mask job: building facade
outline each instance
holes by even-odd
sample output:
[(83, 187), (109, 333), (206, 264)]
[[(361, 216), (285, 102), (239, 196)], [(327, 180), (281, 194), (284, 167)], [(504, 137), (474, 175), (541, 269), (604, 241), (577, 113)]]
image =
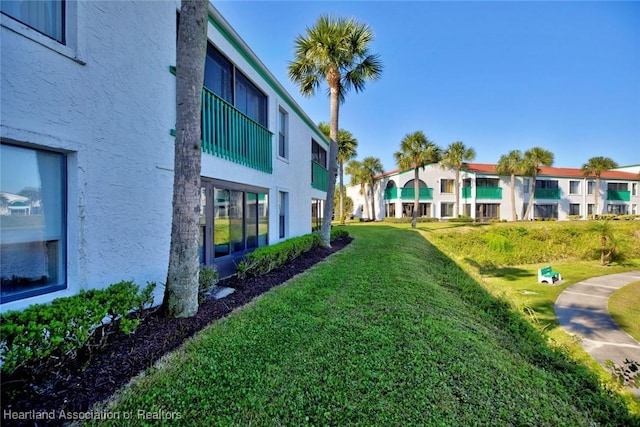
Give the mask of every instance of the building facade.
[[(161, 301), (167, 271), (171, 225), (175, 118), (175, 65), (179, 2), (54, 1), (50, 2), (3, 2), (0, 16), (1, 76), (0, 158), (2, 163), (0, 221), (1, 310), (18, 309), (90, 288), (102, 288), (122, 280), (157, 282), (156, 303)], [(200, 255), (202, 264), (216, 266), (223, 276), (232, 273), (238, 259), (250, 250), (309, 232), (320, 219), (327, 186), (326, 154), (329, 142), (223, 17), (210, 4), (203, 104), (203, 121)]]
[[(594, 176), (585, 177), (580, 169), (548, 167), (542, 167), (536, 179), (532, 208), (527, 219), (585, 219), (594, 214), (640, 215), (640, 176), (632, 172), (617, 170), (602, 172), (598, 188)], [(511, 177), (497, 174), (495, 165), (471, 163), (460, 174), (460, 191), (459, 214), (479, 220), (513, 220), (513, 207), (511, 199)], [(441, 168), (439, 164), (431, 164), (419, 170), (419, 217), (435, 218), (444, 220), (455, 217), (455, 170)], [(399, 218), (412, 216), (414, 205), (414, 170), (397, 170), (377, 176), (373, 194), (377, 221), (386, 217)], [(516, 219), (523, 219), (529, 202), (532, 176), (515, 176), (514, 197)], [(366, 218), (369, 211), (366, 206), (370, 203), (371, 189), (367, 189), (366, 200), (359, 187), (348, 187), (347, 193), (354, 201), (355, 216)], [(596, 191), (598, 202), (596, 207), (595, 200)]]

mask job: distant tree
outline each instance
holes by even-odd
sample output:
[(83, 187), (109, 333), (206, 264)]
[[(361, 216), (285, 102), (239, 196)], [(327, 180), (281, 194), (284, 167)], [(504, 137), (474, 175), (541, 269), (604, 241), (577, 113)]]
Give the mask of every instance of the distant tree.
[(598, 204), (598, 200), (600, 184), (600, 179), (603, 172), (618, 167), (617, 163), (613, 160), (607, 157), (598, 156), (590, 158), (586, 163), (582, 165), (581, 170), (585, 176), (595, 176), (594, 203), (594, 217), (598, 214), (599, 210)]
[(28, 198), (30, 203), (30, 206), (33, 207), (35, 203), (39, 201), (41, 198), (41, 192), (39, 188), (33, 187), (26, 187), (18, 192), (18, 195)]
[[(344, 194), (343, 200), (342, 198), (344, 205), (344, 214), (346, 217), (350, 217), (353, 215), (353, 211), (354, 205), (353, 200), (349, 197), (345, 195)], [(336, 189), (334, 193), (334, 206), (338, 206), (338, 202), (340, 197), (340, 193), (339, 189)]]
[(383, 168), (380, 159), (370, 156), (363, 159), (362, 163), (363, 173), (366, 178), (368, 184), (371, 192), (371, 199), (370, 197), (372, 220), (376, 220), (375, 203), (375, 197), (374, 193), (375, 187), (375, 176), (380, 174), (383, 172)]
[(295, 40), (295, 59), (289, 64), (288, 73), (291, 80), (298, 85), (302, 94), (306, 96), (313, 96), (323, 80), (329, 87), (330, 103), (330, 145), (328, 171), (329, 177), (322, 229), (323, 246), (330, 247), (330, 233), (333, 210), (333, 196), (337, 171), (339, 127), (339, 104), (344, 101), (346, 93), (352, 88), (357, 92), (363, 91), (366, 81), (378, 79), (382, 71), (382, 65), (378, 55), (370, 53), (369, 47), (374, 37), (370, 27), (353, 19), (335, 18), (323, 14), (313, 27), (307, 28), (305, 36), (299, 35)]
[(475, 159), (476, 154), (474, 149), (470, 147), (466, 147), (462, 141), (456, 141), (449, 145), (442, 154), (440, 162), (441, 167), (453, 169), (455, 173), (454, 189), (455, 193), (455, 218), (459, 217), (460, 205), (460, 172), (466, 165), (466, 163)]
[(199, 268), (198, 240), (199, 236), (200, 202), (201, 180), (201, 104), (205, 62), (208, 9), (209, 0), (182, 0), (176, 52), (176, 130), (174, 164), (173, 207), (169, 264), (163, 304), (163, 311), (166, 316), (180, 318), (194, 316), (198, 310)]
[(359, 194), (363, 195), (365, 201), (364, 205), (366, 210), (366, 214), (367, 218), (370, 216), (369, 211), (369, 207), (367, 199), (367, 194), (366, 187), (368, 180), (365, 171), (361, 162), (356, 160), (352, 160), (346, 165), (345, 172), (350, 175), (351, 179), (351, 185), (360, 185)]
[(518, 150), (511, 150), (507, 155), (502, 155), (498, 161), (496, 168), (496, 172), (500, 175), (510, 175), (510, 192), (512, 212), (512, 221), (517, 221), (517, 215), (515, 203), (515, 175), (521, 172), (523, 165), (523, 160), (522, 153)]
[[(339, 171), (339, 218), (340, 224), (345, 224), (345, 219), (344, 190), (344, 164), (357, 155), (357, 147), (358, 143), (356, 138), (348, 131), (340, 129), (338, 133), (338, 154), (337, 159)], [(326, 122), (321, 122), (318, 127), (327, 138), (330, 138), (330, 126)]]
[(605, 220), (598, 220), (593, 223), (591, 229), (598, 237), (600, 241), (600, 265), (604, 266), (609, 262), (616, 249), (613, 231), (609, 221)]
[(530, 194), (527, 208), (523, 216), (523, 219), (528, 219), (533, 206), (535, 187), (536, 189), (536, 180), (542, 166), (551, 166), (554, 161), (554, 154), (550, 151), (540, 147), (534, 147), (524, 152), (523, 169), (524, 173), (532, 177), (530, 190)]
[(414, 205), (411, 225), (414, 229), (417, 224), (417, 215), (419, 208), (419, 169), (424, 167), (429, 164), (440, 162), (441, 149), (434, 143), (428, 139), (422, 131), (417, 131), (411, 134), (407, 134), (402, 140), (400, 146), (400, 150), (394, 153), (394, 157), (399, 168), (405, 170), (414, 169)]

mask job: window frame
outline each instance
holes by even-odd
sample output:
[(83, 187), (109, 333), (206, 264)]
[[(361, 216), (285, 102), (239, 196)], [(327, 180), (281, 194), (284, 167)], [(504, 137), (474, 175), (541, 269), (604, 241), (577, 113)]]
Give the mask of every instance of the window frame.
[[(455, 184), (454, 179), (442, 178), (440, 181), (440, 193), (443, 194), (453, 194), (455, 191)], [(451, 191), (445, 191), (448, 189), (449, 185), (449, 183), (451, 187)]]
[[(13, 3), (24, 3), (21, 1), (3, 1), (0, 5), (0, 13), (44, 36), (62, 45), (66, 45), (66, 18), (67, 0), (48, 0), (45, 4), (57, 4), (56, 11), (55, 11), (59, 16), (55, 23), (56, 29), (48, 33), (45, 29), (39, 28), (33, 21), (33, 19), (25, 19), (25, 16), (15, 16), (5, 9), (2, 8), (2, 5), (7, 5)], [(39, 4), (44, 5), (45, 1), (37, 3), (33, 2), (28, 2), (27, 4), (35, 5)], [(56, 35), (59, 31), (60, 35)]]
[[(440, 205), (440, 217), (443, 218), (450, 218), (454, 216), (455, 210), (455, 202), (441, 202)], [(450, 213), (449, 215), (445, 214), (449, 211), (450, 209)], [(445, 208), (446, 210), (447, 212), (445, 212)]]
[(289, 115), (287, 111), (281, 107), (279, 107), (278, 112), (278, 157), (284, 159), (288, 159), (289, 149), (288, 150), (289, 120)]
[[(59, 188), (55, 195), (61, 198), (58, 213), (60, 222), (59, 224), (59, 239), (51, 239), (44, 235), (42, 238), (47, 240), (30, 240), (23, 243), (36, 243), (43, 242), (46, 248), (45, 253), (47, 257), (47, 265), (55, 265), (54, 269), (59, 270), (57, 283), (47, 283), (24, 291), (20, 291), (6, 295), (0, 294), (0, 304), (8, 303), (64, 290), (68, 288), (68, 230), (68, 189), (69, 161), (67, 153), (50, 149), (24, 145), (13, 143), (0, 139), (0, 146), (7, 146), (25, 150), (29, 150), (35, 153), (40, 152), (58, 156), (58, 163), (57, 167), (60, 175), (58, 184)], [(49, 247), (50, 242), (56, 242), (56, 246), (55, 250), (50, 250)], [(4, 244), (18, 244), (23, 242), (16, 242)], [(53, 253), (56, 259), (50, 259)], [(42, 195), (42, 185), (39, 189)], [(3, 243), (0, 239), (0, 247)], [(38, 173), (41, 174), (39, 166)], [(0, 266), (2, 258), (0, 256)], [(5, 271), (5, 267), (0, 270)]]
[[(569, 194), (572, 195), (580, 195), (581, 193), (581, 181), (577, 180), (569, 180)], [(578, 187), (576, 188), (573, 187)]]

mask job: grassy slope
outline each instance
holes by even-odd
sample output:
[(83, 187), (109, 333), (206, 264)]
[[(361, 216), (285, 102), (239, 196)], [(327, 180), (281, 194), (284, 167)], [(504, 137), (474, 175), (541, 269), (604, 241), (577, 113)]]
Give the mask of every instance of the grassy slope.
[(608, 300), (608, 307), (611, 315), (621, 328), (638, 341), (640, 341), (640, 282), (634, 282), (615, 292)]
[(217, 323), (168, 359), (154, 372), (138, 381), (112, 410), (119, 411), (155, 410), (180, 411), (183, 425), (374, 425), (589, 425), (591, 420), (604, 424), (639, 423), (626, 418), (624, 405), (598, 388), (596, 379), (585, 369), (567, 361), (565, 357), (548, 349), (540, 335), (527, 323), (489, 295), (472, 278), (415, 232), (393, 226), (349, 226), (356, 239), (349, 247), (326, 262), (268, 294), (230, 318)]

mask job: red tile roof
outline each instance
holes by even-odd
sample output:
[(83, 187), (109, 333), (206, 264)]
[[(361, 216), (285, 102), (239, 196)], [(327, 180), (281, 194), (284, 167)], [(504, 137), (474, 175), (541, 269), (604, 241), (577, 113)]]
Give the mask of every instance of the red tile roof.
[[(541, 166), (539, 176), (561, 177), (574, 178), (584, 178), (585, 176), (579, 168), (571, 168), (551, 167)], [(625, 180), (640, 181), (640, 177), (637, 173), (618, 171), (604, 171), (600, 177), (604, 179), (614, 179)], [(478, 174), (487, 174), (496, 175), (496, 164), (468, 163), (466, 169), (467, 171)], [(403, 171), (400, 169), (396, 169), (376, 176), (376, 178), (380, 178), (396, 174)]]

